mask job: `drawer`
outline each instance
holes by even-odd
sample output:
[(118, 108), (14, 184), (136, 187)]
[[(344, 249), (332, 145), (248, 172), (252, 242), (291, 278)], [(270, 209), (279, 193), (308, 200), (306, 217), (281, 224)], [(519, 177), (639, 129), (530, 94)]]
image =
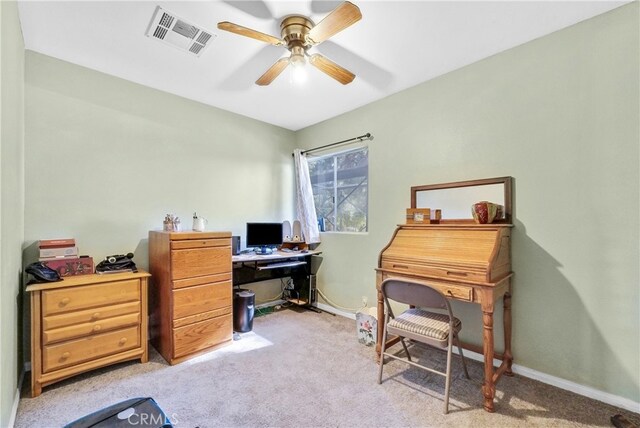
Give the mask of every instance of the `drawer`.
[(208, 284), (216, 282), (231, 281), (232, 279), (232, 272), (226, 272), (220, 274), (210, 275), (195, 277), (190, 278), (181, 280), (173, 281), (172, 284), (174, 289), (186, 287), (191, 287), (191, 286)]
[(436, 286), (446, 297), (450, 297), (455, 299), (467, 301), (473, 301), (473, 287), (468, 287), (449, 285), (442, 286)]
[(175, 241), (171, 241), (171, 250), (180, 249), (196, 248), (219, 247), (230, 246), (231, 244), (229, 239), (225, 238), (220, 238), (216, 239), (189, 240)]
[(226, 341), (231, 340), (232, 336), (232, 317), (231, 314), (199, 322), (182, 327), (173, 329), (174, 358), (178, 358), (202, 350), (209, 348)]
[(48, 372), (65, 367), (113, 354), (140, 347), (140, 328), (137, 326), (107, 333), (95, 335), (81, 339), (69, 341), (54, 345), (43, 346), (43, 372)]
[(197, 276), (212, 275), (231, 272), (231, 246), (227, 247), (214, 247), (171, 250), (171, 275), (173, 280), (183, 279)]
[(135, 301), (114, 305), (107, 306), (60, 314), (43, 317), (43, 330), (48, 330), (85, 323), (97, 321), (126, 314), (139, 313), (141, 310), (140, 302)]
[(232, 290), (231, 281), (226, 282), (209, 284), (178, 289), (172, 291), (173, 295), (173, 319), (177, 319), (232, 305)]
[(43, 343), (46, 344), (96, 334), (129, 326), (140, 325), (140, 313), (132, 313), (124, 315), (105, 319), (97, 321), (78, 324), (44, 331), (43, 334)]
[(201, 313), (194, 315), (178, 319), (173, 319), (173, 327), (177, 328), (185, 326), (213, 318), (214, 318), (229, 314), (232, 314), (232, 306), (229, 306), (218, 309)]
[(140, 282), (137, 278), (131, 280), (119, 281), (102, 284), (83, 286), (65, 288), (53, 290), (46, 290), (42, 292), (42, 305), (43, 315), (47, 315), (119, 303), (123, 302), (140, 301)]
[(422, 275), (425, 275), (437, 278), (456, 280), (464, 280), (476, 282), (487, 282), (487, 275), (486, 271), (482, 270), (475, 271), (471, 270), (451, 269), (444, 267), (429, 265), (423, 265), (408, 263), (401, 261), (391, 261), (387, 259), (382, 261), (382, 269), (390, 270), (398, 272), (404, 272)]

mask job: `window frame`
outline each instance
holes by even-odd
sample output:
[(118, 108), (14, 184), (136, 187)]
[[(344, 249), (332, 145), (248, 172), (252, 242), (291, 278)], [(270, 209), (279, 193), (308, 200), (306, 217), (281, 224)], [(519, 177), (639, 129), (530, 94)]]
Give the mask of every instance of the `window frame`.
[[(332, 218), (335, 229), (338, 227), (339, 197), (338, 175), (340, 170), (338, 167), (338, 157), (361, 151), (366, 151), (366, 180), (356, 186), (358, 187), (366, 185), (366, 201), (363, 207), (356, 208), (363, 211), (365, 220), (364, 229), (360, 231), (349, 230), (330, 230), (320, 231), (320, 233), (366, 234), (369, 230), (369, 147), (365, 145), (345, 150), (338, 150), (322, 155), (318, 155), (308, 156), (307, 160), (308, 164), (324, 160), (328, 158), (333, 158), (333, 180), (332, 191), (333, 207), (331, 211)], [(314, 191), (314, 208), (316, 211), (316, 215), (320, 218), (318, 210), (315, 201), (316, 194)], [(312, 185), (312, 189), (318, 186), (318, 182), (316, 185)], [(342, 202), (347, 201), (346, 197)], [(324, 218), (330, 218), (325, 215)], [(310, 178), (313, 176), (310, 173)]]

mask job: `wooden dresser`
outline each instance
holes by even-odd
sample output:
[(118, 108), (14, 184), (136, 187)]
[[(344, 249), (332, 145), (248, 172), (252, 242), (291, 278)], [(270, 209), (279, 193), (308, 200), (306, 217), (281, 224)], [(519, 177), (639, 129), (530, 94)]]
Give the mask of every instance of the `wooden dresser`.
[(30, 293), (31, 311), (31, 389), (33, 398), (40, 395), (43, 387), (83, 372), (122, 361), (140, 359), (143, 363), (148, 361), (147, 326), (147, 283), (148, 273), (140, 271), (136, 273), (96, 274), (66, 277), (60, 282), (31, 284), (25, 290)]
[(232, 314), (232, 267), (231, 232), (173, 232), (149, 231), (149, 248), (150, 270), (153, 276), (152, 280), (150, 330), (152, 344), (168, 362), (172, 365), (231, 342), (233, 333)]
[[(426, 284), (439, 290), (450, 299), (479, 305), (482, 311), (483, 333), (483, 347), (464, 344), (462, 346), (484, 354), (485, 363), (485, 377), (483, 386), (484, 406), (487, 411), (494, 412), (495, 384), (502, 374), (510, 375), (512, 362), (511, 347), (511, 255), (510, 239), (512, 224), (476, 224), (472, 221), (435, 224), (413, 224), (399, 225), (389, 243), (380, 253), (376, 283), (378, 294), (378, 320), (384, 319), (384, 306), (380, 286), (383, 281), (389, 278), (404, 279), (414, 282)], [(496, 353), (494, 349), (493, 316), (496, 301), (503, 297), (504, 313), (504, 337), (505, 349), (502, 355)], [(382, 341), (382, 328), (378, 328), (376, 351), (379, 357)], [(494, 371), (493, 363), (494, 357), (503, 360), (501, 366)]]

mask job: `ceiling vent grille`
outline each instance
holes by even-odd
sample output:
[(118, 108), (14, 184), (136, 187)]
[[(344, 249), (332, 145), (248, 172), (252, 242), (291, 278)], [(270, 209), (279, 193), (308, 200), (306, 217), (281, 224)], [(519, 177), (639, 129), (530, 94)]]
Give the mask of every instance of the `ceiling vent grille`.
[(196, 56), (200, 56), (208, 44), (214, 39), (215, 35), (205, 31), (157, 5), (146, 33), (147, 36), (177, 48), (183, 51), (188, 52)]

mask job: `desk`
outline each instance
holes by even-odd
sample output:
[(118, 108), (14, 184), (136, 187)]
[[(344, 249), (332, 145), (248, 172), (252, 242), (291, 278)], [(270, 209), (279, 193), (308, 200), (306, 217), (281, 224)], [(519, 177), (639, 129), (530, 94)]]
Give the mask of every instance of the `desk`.
[(285, 252), (280, 250), (268, 255), (262, 255), (251, 253), (232, 256), (233, 268), (233, 285), (236, 286), (268, 280), (289, 277), (293, 279), (294, 289), (298, 291), (299, 295), (297, 299), (289, 299), (292, 303), (309, 307), (316, 302), (315, 274), (317, 267), (312, 263), (313, 257), (319, 255), (322, 251), (310, 250), (306, 252), (298, 251)]
[[(378, 302), (378, 320), (384, 320), (384, 306), (380, 285), (385, 279), (393, 278), (426, 284), (440, 290), (448, 299), (478, 304), (482, 311), (483, 333), (483, 348), (463, 344), (464, 347), (483, 354), (485, 364), (483, 388), (484, 408), (489, 412), (494, 412), (495, 385), (502, 374), (511, 375), (512, 356), (511, 351), (511, 285), (510, 230), (511, 224), (478, 225), (472, 224), (399, 225), (389, 243), (380, 253), (379, 264), (376, 274), (376, 283)], [(496, 354), (494, 347), (493, 316), (496, 301), (503, 298), (504, 314), (504, 355)], [(379, 359), (382, 339), (382, 328), (378, 328), (376, 351)], [(504, 360), (499, 368), (494, 370), (493, 361), (494, 357)]]

